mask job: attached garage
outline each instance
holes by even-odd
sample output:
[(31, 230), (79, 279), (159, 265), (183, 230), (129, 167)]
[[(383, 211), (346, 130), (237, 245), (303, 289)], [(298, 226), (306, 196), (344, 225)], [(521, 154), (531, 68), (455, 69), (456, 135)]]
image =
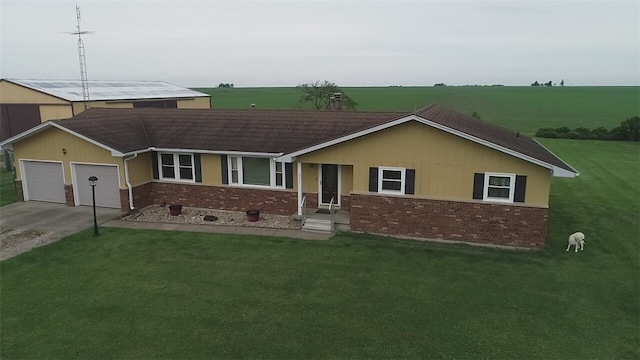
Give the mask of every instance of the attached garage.
[(96, 206), (101, 207), (120, 208), (119, 174), (117, 165), (109, 165), (81, 164), (73, 163), (72, 166), (74, 177), (74, 187), (75, 201), (76, 205), (86, 205), (90, 206), (93, 204), (92, 191), (88, 178), (95, 175), (99, 180), (95, 188)]
[(23, 160), (20, 162), (22, 176), (24, 197), (25, 201), (42, 201), (60, 203), (66, 203), (65, 198), (63, 167), (61, 162), (50, 162), (40, 161)]

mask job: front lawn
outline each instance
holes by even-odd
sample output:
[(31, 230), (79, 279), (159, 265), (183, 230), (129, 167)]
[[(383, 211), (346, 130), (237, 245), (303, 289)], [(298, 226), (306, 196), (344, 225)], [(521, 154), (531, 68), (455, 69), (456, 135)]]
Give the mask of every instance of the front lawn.
[[(589, 141), (545, 140), (544, 144), (582, 172), (577, 179), (555, 179), (552, 190), (548, 247), (543, 252), (515, 252), (466, 246), (404, 241), (365, 235), (341, 234), (328, 241), (315, 242), (278, 238), (104, 228), (96, 239), (90, 229), (0, 263), (1, 317), (1, 355), (2, 359), (77, 358), (278, 358), (392, 358), (615, 359), (640, 357), (640, 228), (638, 222), (640, 211), (638, 144)], [(588, 235), (584, 253), (565, 252), (567, 235), (578, 229)]]

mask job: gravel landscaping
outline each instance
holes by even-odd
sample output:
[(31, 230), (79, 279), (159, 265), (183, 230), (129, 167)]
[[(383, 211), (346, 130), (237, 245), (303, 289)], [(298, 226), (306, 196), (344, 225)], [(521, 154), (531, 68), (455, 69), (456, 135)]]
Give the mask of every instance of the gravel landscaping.
[(255, 222), (248, 222), (246, 212), (183, 207), (180, 215), (172, 216), (168, 206), (153, 205), (137, 210), (123, 218), (123, 220), (132, 221), (161, 222), (210, 225), (215, 226), (236, 226), (259, 227), (285, 229), (299, 229), (300, 225), (289, 216), (266, 214), (260, 214), (259, 220)]

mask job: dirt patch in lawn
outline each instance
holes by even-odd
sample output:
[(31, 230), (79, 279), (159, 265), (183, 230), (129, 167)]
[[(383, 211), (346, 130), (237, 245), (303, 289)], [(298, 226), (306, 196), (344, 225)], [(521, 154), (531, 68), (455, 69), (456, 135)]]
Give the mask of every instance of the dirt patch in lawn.
[(24, 228), (12, 228), (2, 227), (0, 230), (0, 260), (4, 260), (38, 247), (57, 241), (63, 237), (61, 234), (50, 232), (40, 232)]

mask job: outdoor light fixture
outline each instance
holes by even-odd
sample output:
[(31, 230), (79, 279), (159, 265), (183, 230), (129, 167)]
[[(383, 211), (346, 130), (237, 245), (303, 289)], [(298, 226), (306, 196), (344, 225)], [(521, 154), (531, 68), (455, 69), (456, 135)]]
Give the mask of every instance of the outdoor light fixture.
[(63, 147), (62, 152), (65, 156), (67, 154), (67, 150), (64, 148)]
[(90, 185), (92, 189), (93, 209), (94, 227), (94, 236), (98, 236), (99, 235), (97, 223), (96, 209), (95, 194), (95, 187), (97, 184), (98, 179), (96, 176), (92, 176), (88, 178)]

